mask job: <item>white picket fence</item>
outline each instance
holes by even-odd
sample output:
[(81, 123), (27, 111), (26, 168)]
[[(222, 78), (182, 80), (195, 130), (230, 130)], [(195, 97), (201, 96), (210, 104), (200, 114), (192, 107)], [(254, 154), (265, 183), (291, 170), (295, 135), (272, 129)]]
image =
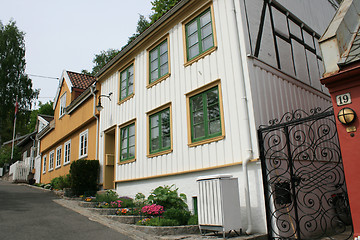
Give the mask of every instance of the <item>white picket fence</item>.
[(16, 162), (10, 166), (9, 175), (13, 174), (12, 175), (12, 181), (15, 182), (26, 182), (28, 181), (28, 177), (30, 170), (30, 166), (24, 162), (22, 161), (18, 161)]

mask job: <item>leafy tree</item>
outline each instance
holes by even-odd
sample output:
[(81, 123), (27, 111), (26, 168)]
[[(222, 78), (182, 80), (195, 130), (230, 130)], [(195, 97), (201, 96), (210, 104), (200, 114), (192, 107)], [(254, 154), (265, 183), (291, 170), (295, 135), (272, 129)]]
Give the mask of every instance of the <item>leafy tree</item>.
[(153, 13), (150, 16), (151, 24), (155, 22), (156, 21), (167, 12), (180, 1), (178, 0), (154, 0), (152, 3), (151, 1)]
[(108, 62), (113, 58), (119, 53), (119, 50), (113, 49), (109, 49), (105, 51), (101, 51), (99, 54), (95, 54), (95, 56), (92, 62), (94, 63), (94, 65), (91, 72), (90, 72), (86, 70), (82, 70), (82, 72), (83, 74), (94, 75), (103, 67), (104, 67), (107, 62)]
[(143, 15), (139, 15), (139, 19), (137, 24), (136, 33), (135, 33), (130, 37), (129, 38), (127, 43), (123, 48), (128, 45), (128, 44), (134, 40), (143, 32), (151, 25), (149, 21)]
[[(5, 163), (11, 163), (11, 158), (12, 146), (10, 145), (2, 145), (0, 149), (0, 167), (3, 167)], [(21, 153), (18, 147), (15, 144), (14, 149), (13, 162), (14, 162), (21, 159)]]
[(26, 63), (25, 58), (25, 46), (24, 33), (17, 28), (15, 21), (11, 20), (7, 25), (3, 25), (0, 20), (0, 105), (0, 143), (12, 139), (14, 115), (16, 99), (17, 98), (18, 104), (17, 123), (16, 132), (22, 135), (27, 133), (28, 130), (26, 126), (28, 122), (32, 101), (37, 98), (39, 91), (32, 89), (32, 81), (25, 73), (25, 67)]
[(39, 109), (31, 111), (29, 123), (27, 126), (29, 132), (33, 132), (35, 129), (35, 128), (37, 121), (37, 117), (39, 114), (53, 116), (54, 114), (53, 106), (53, 102), (51, 101), (48, 102), (44, 104), (41, 102), (39, 102)]

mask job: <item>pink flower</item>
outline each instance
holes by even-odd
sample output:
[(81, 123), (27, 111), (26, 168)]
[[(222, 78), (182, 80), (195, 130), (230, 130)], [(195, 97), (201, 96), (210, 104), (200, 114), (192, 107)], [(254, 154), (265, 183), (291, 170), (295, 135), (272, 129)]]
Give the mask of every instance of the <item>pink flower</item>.
[(150, 205), (148, 205), (143, 207), (141, 211), (143, 213), (144, 213), (148, 215), (161, 215), (164, 211), (164, 210), (163, 206), (154, 204)]

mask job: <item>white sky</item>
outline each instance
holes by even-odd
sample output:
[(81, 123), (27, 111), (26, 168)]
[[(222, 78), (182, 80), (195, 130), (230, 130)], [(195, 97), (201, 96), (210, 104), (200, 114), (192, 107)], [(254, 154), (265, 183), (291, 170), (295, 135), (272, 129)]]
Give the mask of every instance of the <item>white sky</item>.
[[(0, 20), (5, 26), (11, 18), (15, 20), (18, 28), (25, 33), (26, 59), (26, 73), (30, 74), (60, 78), (63, 70), (79, 72), (83, 69), (91, 70), (93, 65), (92, 60), (94, 55), (110, 48), (120, 49), (127, 41), (128, 37), (135, 33), (139, 14), (147, 17), (151, 12), (151, 0), (57, 0), (0, 0)], [(30, 76), (33, 82), (33, 88), (40, 89), (39, 101), (44, 103), (54, 98), (58, 84), (58, 80)]]

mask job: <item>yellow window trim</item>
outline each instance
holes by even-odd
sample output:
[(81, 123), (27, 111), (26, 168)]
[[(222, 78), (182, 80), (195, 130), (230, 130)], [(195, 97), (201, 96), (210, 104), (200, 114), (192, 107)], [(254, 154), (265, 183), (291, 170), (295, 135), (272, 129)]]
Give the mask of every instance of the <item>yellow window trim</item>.
[[(133, 59), (130, 61), (123, 67), (118, 70), (118, 90), (119, 94), (118, 99), (118, 103), (119, 105), (133, 97), (135, 94), (135, 60)], [(121, 72), (125, 70), (129, 67), (131, 67), (129, 66), (133, 65), (133, 93), (121, 100), (120, 101), (121, 88), (120, 90), (121, 84)]]
[[(118, 165), (120, 165), (136, 161), (137, 145), (137, 131), (136, 118), (131, 120), (130, 120), (118, 126), (119, 136), (118, 135), (119, 143), (118, 142), (119, 149), (119, 155), (117, 161)], [(133, 159), (126, 160), (124, 161), (120, 161), (121, 155), (121, 128), (123, 128), (129, 125), (133, 124), (134, 122), (135, 130), (135, 155)]]
[[(147, 88), (150, 88), (155, 85), (168, 78), (171, 74), (170, 54), (170, 40), (168, 32), (167, 34), (159, 39), (147, 49), (147, 71), (146, 69), (147, 75)], [(151, 83), (149, 83), (150, 81), (150, 74), (149, 69), (150, 71), (150, 65), (149, 61), (150, 57), (150, 51), (152, 50), (164, 41), (167, 40), (168, 56), (168, 73), (155, 81)]]
[[(210, 2), (197, 10), (182, 22), (182, 29), (183, 41), (184, 61), (184, 67), (188, 66), (210, 54), (216, 50), (218, 45), (217, 41), (217, 37), (215, 25), (214, 10), (212, 2)], [(212, 22), (213, 36), (214, 42), (214, 46), (201, 54), (198, 56), (190, 60), (187, 60), (187, 55), (186, 34), (186, 24), (190, 22), (192, 20), (199, 15), (209, 7), (210, 7), (210, 10)]]
[[(147, 112), (147, 135), (147, 157), (150, 158), (154, 157), (171, 153), (173, 150), (173, 139), (172, 119), (172, 104), (173, 103), (169, 102), (154, 109)], [(163, 151), (150, 154), (150, 137), (149, 133), (150, 131), (149, 120), (149, 116), (166, 109), (169, 108), (170, 116), (170, 149), (169, 149)]]
[[(187, 128), (188, 136), (188, 146), (190, 147), (194, 147), (200, 145), (206, 144), (224, 139), (225, 137), (225, 128), (224, 119), (223, 106), (223, 102), (221, 86), (221, 81), (222, 80), (218, 79), (216, 80), (211, 82), (201, 87), (191, 91), (190, 92), (185, 94), (186, 98), (187, 118), (187, 122), (188, 130)], [(222, 135), (200, 141), (196, 142), (192, 142), (191, 135), (191, 124), (190, 103), (190, 99), (191, 97), (201, 93), (212, 88), (217, 86), (218, 87), (219, 97), (219, 103), (221, 122), (221, 127)]]

